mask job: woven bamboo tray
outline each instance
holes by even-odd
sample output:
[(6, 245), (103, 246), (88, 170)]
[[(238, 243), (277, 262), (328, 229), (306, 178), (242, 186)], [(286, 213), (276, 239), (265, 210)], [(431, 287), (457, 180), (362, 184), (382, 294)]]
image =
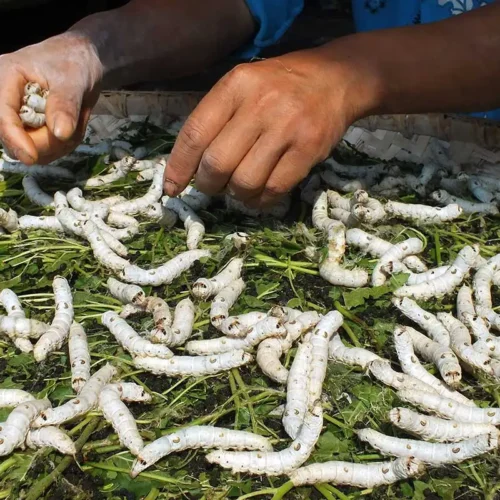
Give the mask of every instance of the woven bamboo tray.
[[(358, 150), (372, 157), (387, 160), (394, 159), (422, 164), (431, 161), (465, 171), (500, 177), (500, 124), (483, 120), (453, 115), (430, 114), (428, 115), (396, 115), (374, 116), (359, 121), (349, 128), (343, 139)], [(98, 139), (111, 138), (119, 134), (119, 129), (130, 121), (141, 121), (147, 118), (151, 123), (166, 128), (188, 116), (200, 100), (204, 94), (196, 92), (103, 92), (90, 121), (90, 126)]]

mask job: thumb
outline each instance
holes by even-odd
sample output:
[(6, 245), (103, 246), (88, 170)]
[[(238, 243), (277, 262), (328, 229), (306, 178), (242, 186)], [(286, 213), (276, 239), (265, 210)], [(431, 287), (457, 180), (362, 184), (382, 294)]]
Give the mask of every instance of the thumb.
[(72, 85), (68, 84), (51, 87), (46, 106), (46, 123), (49, 129), (58, 140), (65, 141), (69, 140), (74, 134), (80, 120), (80, 115), (84, 91), (77, 85)]

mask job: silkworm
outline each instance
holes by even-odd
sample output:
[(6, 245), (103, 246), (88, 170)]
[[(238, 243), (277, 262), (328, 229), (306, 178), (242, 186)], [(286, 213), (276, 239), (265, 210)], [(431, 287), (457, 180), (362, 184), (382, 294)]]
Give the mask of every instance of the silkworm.
[(35, 399), (35, 397), (25, 391), (18, 389), (0, 389), (0, 408), (5, 408), (14, 407)]
[(139, 213), (145, 218), (163, 227), (168, 229), (173, 227), (176, 223), (178, 219), (177, 214), (171, 210), (166, 208), (162, 203), (154, 203), (143, 210)]
[(412, 404), (434, 414), (447, 419), (463, 422), (498, 425), (500, 424), (500, 408), (495, 408), (489, 407), (485, 408), (481, 408), (474, 406), (468, 406), (435, 393), (430, 393), (419, 390), (400, 390), (397, 394), (401, 400)]
[(105, 385), (111, 381), (112, 377), (116, 375), (116, 370), (111, 364), (105, 364), (102, 368), (95, 372), (83, 387), (77, 397), (58, 407), (46, 409), (33, 421), (32, 426), (36, 428), (52, 425), (59, 425), (79, 416), (83, 415), (97, 406), (99, 395)]
[(235, 258), (230, 260), (226, 266), (221, 271), (211, 278), (199, 278), (193, 285), (192, 292), (195, 297), (205, 300), (218, 294), (221, 290), (229, 285), (234, 281), (240, 278), (242, 267), (244, 262), (242, 258)]
[(61, 347), (65, 340), (67, 339), (74, 316), (72, 295), (70, 286), (66, 279), (57, 275), (53, 281), (53, 287), (55, 302), (55, 314), (52, 322), (49, 328), (40, 338), (34, 347), (34, 357), (39, 362), (45, 359), (48, 354)]
[(254, 311), (255, 312), (246, 313), (241, 315), (228, 317), (220, 324), (219, 329), (222, 333), (228, 336), (237, 338), (246, 336), (252, 326), (266, 318), (267, 314), (266, 313)]
[(61, 233), (66, 231), (56, 216), (38, 216), (24, 215), (18, 218), (19, 229), (22, 231), (25, 230), (41, 230)]
[(136, 285), (123, 283), (113, 278), (108, 278), (107, 285), (108, 289), (112, 296), (119, 300), (124, 304), (128, 304), (130, 303), (140, 305), (144, 305), (146, 298), (145, 292), (142, 289), (142, 288)]
[(119, 317), (119, 315), (112, 311), (108, 311), (102, 315), (102, 322), (110, 331), (114, 336), (120, 345), (134, 356), (143, 357), (156, 357), (164, 359), (172, 358), (173, 352), (165, 345), (154, 344), (148, 340), (143, 338), (127, 323), (125, 319)]
[(205, 233), (205, 227), (202, 220), (189, 205), (179, 198), (166, 198), (164, 204), (166, 208), (175, 212), (184, 224), (187, 234), (187, 245), (188, 249), (192, 250), (197, 248), (202, 240)]
[(359, 366), (365, 370), (371, 362), (377, 359), (382, 359), (376, 354), (366, 349), (358, 347), (347, 347), (342, 341), (339, 334), (335, 334), (332, 338), (329, 344), (329, 359), (333, 360), (340, 363), (353, 366)]
[(458, 204), (451, 204), (444, 207), (432, 207), (427, 205), (411, 204), (390, 201), (385, 204), (385, 210), (389, 215), (422, 224), (440, 224), (457, 219), (462, 215), (463, 210)]
[(110, 208), (107, 204), (96, 201), (91, 201), (84, 198), (82, 191), (78, 188), (73, 188), (66, 193), (66, 197), (70, 206), (74, 209), (80, 212), (86, 212), (96, 214), (99, 218), (104, 219), (106, 218), (110, 210)]
[(11, 233), (17, 231), (19, 226), (18, 223), (18, 217), (16, 212), (11, 209), (7, 211), (0, 208), (0, 226), (8, 232)]
[(312, 345), (308, 342), (303, 342), (298, 348), (287, 379), (287, 398), (282, 421), (286, 432), (292, 439), (296, 438), (303, 423), (308, 409), (309, 399), (309, 376), (311, 368), (312, 356)]
[[(96, 176), (86, 180), (83, 184), (84, 188), (91, 188), (100, 186), (112, 183), (116, 181), (125, 177), (130, 171), (136, 159), (131, 156), (127, 156), (116, 162), (113, 164), (113, 168), (111, 172), (107, 174)], [(120, 204), (115, 206), (120, 206)]]
[(38, 338), (48, 330), (49, 326), (46, 324), (37, 320), (32, 319), (8, 316), (0, 316), (0, 333), (4, 333), (10, 337)]
[(132, 469), (130, 473), (131, 477), (135, 477), (143, 471), (171, 453), (181, 451), (188, 449), (214, 449), (259, 450), (263, 452), (271, 451), (272, 447), (267, 438), (253, 433), (242, 431), (209, 426), (192, 426), (162, 437), (154, 441), (143, 448), (132, 465)]
[(232, 282), (217, 293), (212, 302), (210, 310), (210, 322), (217, 328), (229, 315), (229, 311), (233, 305), (234, 305), (246, 286), (246, 285), (242, 278), (239, 278)]
[(476, 271), (473, 277), (473, 289), (476, 302), (476, 312), (479, 316), (488, 320), (491, 325), (500, 330), (500, 316), (493, 309), (491, 290), (492, 283), (494, 275), (498, 271), (500, 264), (500, 253), (490, 259)]
[(321, 406), (317, 403), (312, 410), (308, 412), (301, 427), (297, 437), (288, 448), (278, 452), (230, 452), (218, 450), (209, 453), (206, 457), (207, 461), (211, 463), (216, 463), (225, 468), (231, 469), (233, 473), (240, 472), (246, 472), (251, 474), (266, 475), (270, 476), (286, 474), (297, 468), (305, 462), (312, 452), (321, 432), (323, 420)]
[(203, 210), (208, 208), (211, 203), (212, 199), (211, 197), (201, 192), (192, 186), (187, 186), (179, 195), (182, 201), (190, 207), (195, 211)]
[(193, 265), (197, 261), (204, 257), (208, 257), (212, 254), (207, 250), (189, 250), (178, 255), (161, 266), (154, 269), (146, 270), (134, 265), (129, 265), (123, 268), (119, 273), (120, 278), (127, 282), (145, 286), (149, 285), (154, 286), (158, 286), (170, 283)]
[(415, 299), (427, 300), (434, 297), (441, 297), (453, 292), (461, 283), (473, 265), (476, 258), (479, 253), (478, 245), (463, 247), (454, 261), (447, 271), (441, 276), (427, 282), (416, 285), (409, 285), (398, 288), (394, 293), (397, 297), (411, 297)]
[(27, 126), (31, 128), (42, 128), (45, 124), (45, 114), (37, 112), (29, 106), (23, 105), (20, 110), (19, 115), (22, 123)]
[(54, 197), (43, 191), (35, 177), (28, 175), (23, 178), (22, 183), (26, 197), (34, 204), (43, 207), (54, 207)]
[(195, 317), (195, 306), (189, 298), (187, 298), (180, 301), (175, 308), (174, 317), (172, 325), (163, 332), (157, 330), (151, 333), (150, 340), (155, 342), (163, 343), (170, 347), (184, 345), (192, 333)]
[(0, 159), (0, 173), (14, 174), (27, 175), (31, 175), (37, 178), (41, 177), (44, 178), (56, 178), (61, 180), (70, 181), (74, 180), (74, 173), (65, 168), (54, 165), (36, 165), (28, 166), (21, 163), (11, 163), (4, 160)]
[(19, 405), (10, 413), (5, 422), (0, 425), (0, 456), (4, 456), (10, 454), (16, 448), (20, 446), (24, 443), (31, 425), (40, 413), (50, 407), (50, 401), (46, 399), (38, 399), (25, 402)]
[(179, 376), (200, 376), (214, 374), (232, 369), (249, 363), (254, 358), (249, 354), (242, 350), (236, 350), (228, 352), (207, 356), (174, 356), (169, 359), (163, 359), (155, 357), (137, 357), (133, 359), (134, 366), (158, 375)]
[(380, 433), (372, 429), (362, 429), (356, 432), (359, 439), (367, 442), (374, 448), (378, 450), (383, 454), (401, 457), (412, 457), (429, 464), (436, 465), (459, 463), (470, 458), (478, 456), (494, 449), (498, 446), (498, 430), (492, 432), (471, 438), (458, 443), (445, 444), (443, 443), (431, 443), (413, 440), (397, 438)]
[(339, 485), (350, 485), (358, 488), (369, 489), (394, 483), (398, 481), (420, 476), (425, 473), (425, 467), (422, 462), (412, 457), (402, 457), (393, 461), (385, 462), (378, 462), (366, 464), (337, 461), (332, 461), (312, 464), (293, 471), (288, 475), (295, 487), (299, 486), (323, 483), (331, 483)]
[(389, 418), (392, 424), (405, 431), (411, 434), (419, 437), (427, 441), (448, 442), (458, 442), (481, 435), (496, 431), (495, 425), (487, 424), (460, 422), (450, 420), (446, 420), (438, 417), (420, 414), (407, 408), (397, 407), (390, 410), (389, 414)]
[(461, 207), (464, 214), (471, 214), (478, 213), (482, 214), (495, 215), (499, 213), (497, 206), (493, 203), (480, 203), (474, 202), (452, 195), (445, 190), (441, 189), (432, 193), (431, 198), (443, 206), (450, 204), (455, 204)]
[(70, 328), (69, 335), (68, 346), (71, 370), (71, 380), (72, 386), (76, 393), (79, 393), (86, 383), (90, 378), (90, 368), (91, 362), (86, 333), (82, 325), (74, 321)]
[(70, 437), (62, 430), (53, 426), (48, 426), (42, 428), (29, 430), (26, 436), (25, 443), (28, 448), (35, 449), (54, 448), (63, 454), (72, 456), (76, 455), (76, 448), (74, 443)]

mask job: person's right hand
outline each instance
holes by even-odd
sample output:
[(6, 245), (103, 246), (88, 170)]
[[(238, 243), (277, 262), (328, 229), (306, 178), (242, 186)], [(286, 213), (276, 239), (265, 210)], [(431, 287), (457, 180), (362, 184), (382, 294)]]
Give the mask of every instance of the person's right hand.
[[(10, 156), (30, 165), (35, 163), (46, 164), (71, 152), (82, 141), (90, 113), (98, 98), (103, 69), (94, 47), (87, 39), (75, 33), (66, 33), (48, 39), (38, 44), (32, 45), (10, 54), (0, 55), (0, 140)], [(22, 102), (25, 84), (31, 81), (39, 83), (42, 88), (50, 90), (46, 108), (46, 126), (35, 130), (25, 130), (18, 115)]]

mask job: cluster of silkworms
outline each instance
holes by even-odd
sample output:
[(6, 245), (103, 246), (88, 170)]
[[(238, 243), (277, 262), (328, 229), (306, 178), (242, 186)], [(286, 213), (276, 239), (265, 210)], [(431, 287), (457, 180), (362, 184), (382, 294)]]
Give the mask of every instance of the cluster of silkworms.
[[(55, 214), (43, 216), (19, 215), (12, 210), (0, 210), (0, 230), (10, 233), (39, 229), (67, 234), (88, 241), (97, 262), (117, 276), (107, 281), (109, 293), (124, 305), (120, 313), (106, 311), (100, 320), (139, 369), (161, 376), (206, 376), (246, 365), (255, 360), (263, 374), (276, 383), (286, 386), (286, 402), (281, 410), (283, 427), (290, 439), (289, 446), (276, 452), (267, 438), (254, 433), (211, 426), (189, 426), (145, 445), (125, 401), (148, 402), (152, 399), (139, 385), (113, 381), (117, 371), (109, 364), (90, 375), (91, 360), (83, 327), (74, 322), (71, 291), (63, 277), (54, 279), (55, 313), (51, 326), (26, 318), (18, 297), (9, 289), (0, 292), (0, 303), (8, 313), (0, 318), (0, 332), (8, 336), (21, 351), (32, 352), (39, 362), (68, 341), (73, 385), (77, 398), (53, 409), (47, 400), (38, 401), (22, 391), (0, 393), (0, 404), (16, 407), (2, 429), (9, 429), (9, 419), (25, 415), (26, 425), (16, 433), (0, 435), (6, 454), (21, 446), (53, 446), (65, 453), (75, 454), (59, 425), (98, 408), (119, 436), (120, 443), (135, 457), (131, 472), (134, 477), (172, 452), (196, 448), (211, 450), (206, 459), (232, 471), (264, 475), (288, 475), (295, 486), (327, 482), (371, 488), (422, 474), (426, 466), (460, 462), (497, 448), (500, 408), (479, 407), (459, 391), (462, 369), (495, 380), (500, 380), (500, 340), (491, 330), (500, 330), (500, 315), (494, 310), (491, 289), (500, 283), (500, 255), (486, 260), (477, 246), (464, 246), (450, 263), (430, 270), (419, 256), (424, 251), (424, 240), (413, 237), (394, 244), (375, 235), (374, 225), (392, 219), (409, 221), (417, 225), (442, 224), (472, 213), (497, 215), (497, 184), (479, 176), (455, 175), (448, 167), (424, 166), (419, 176), (401, 174), (400, 168), (387, 165), (347, 166), (330, 159), (303, 184), (302, 199), (312, 204), (312, 224), (328, 244), (322, 259), (316, 247), (306, 248), (303, 253), (318, 261), (319, 275), (333, 285), (351, 288), (383, 285), (395, 272), (409, 275), (405, 284), (393, 292), (394, 313), (417, 327), (397, 325), (393, 338), (401, 373), (393, 369), (390, 361), (366, 349), (348, 346), (338, 334), (344, 319), (339, 312), (302, 311), (280, 306), (233, 316), (231, 310), (245, 289), (243, 254), (252, 243), (251, 235), (237, 232), (228, 236), (236, 252), (214, 276), (196, 280), (191, 287), (192, 298), (180, 299), (172, 313), (168, 299), (146, 294), (142, 287), (170, 284), (197, 261), (212, 256), (202, 245), (206, 228), (199, 214), (214, 200), (190, 186), (177, 198), (163, 196), (162, 183), (167, 157), (144, 159), (149, 153), (143, 148), (134, 149), (124, 140), (81, 146), (66, 160), (84, 155), (111, 155), (115, 160), (107, 173), (88, 179), (78, 179), (73, 172), (58, 164), (29, 167), (5, 158), (0, 161), (0, 173), (24, 175), (23, 184), (27, 199)], [(401, 407), (393, 408), (387, 418), (397, 427), (421, 440), (399, 439), (366, 428), (356, 431), (359, 439), (386, 456), (396, 456), (396, 460), (366, 464), (333, 461), (303, 466), (313, 451), (323, 427), (322, 404), (324, 380), (329, 362), (357, 366), (379, 382), (396, 390), (399, 398), (428, 414)], [(158, 267), (148, 270), (131, 263), (124, 242), (140, 233), (139, 220), (171, 228), (179, 221), (185, 226), (187, 250)], [(137, 182), (151, 182), (145, 195), (129, 200), (119, 196), (91, 200), (84, 192), (122, 179), (137, 171)], [(214, 338), (192, 338), (200, 310), (196, 301), (210, 302), (210, 323), (220, 334)], [(421, 307), (417, 302), (450, 295), (457, 291), (456, 315), (444, 311), (435, 315)], [(401, 195), (401, 189), (426, 197), (428, 186), (439, 186), (429, 197), (442, 207), (378, 200)], [(349, 267), (344, 260), (347, 246), (378, 259), (373, 270)], [(145, 334), (138, 333), (127, 320), (131, 315), (152, 315), (153, 328)], [(50, 195), (43, 187), (43, 181), (54, 176), (76, 186)], [(237, 210), (251, 217), (261, 214), (224, 195), (227, 210)], [(279, 218), (289, 210), (290, 197), (267, 213)], [(433, 363), (440, 377), (434, 376), (419, 362)], [(283, 360), (292, 348), (296, 350), (289, 369)], [(468, 190), (479, 199), (478, 203), (462, 198)], [(472, 274), (472, 287), (463, 283)], [(29, 87), (30, 95), (42, 96)]]
[(26, 84), (24, 89), (23, 104), (20, 109), (19, 116), (22, 122), (26, 127), (35, 129), (43, 127), (45, 124), (45, 113), (47, 98), (49, 94), (48, 90), (44, 89), (37, 83), (30, 82)]

